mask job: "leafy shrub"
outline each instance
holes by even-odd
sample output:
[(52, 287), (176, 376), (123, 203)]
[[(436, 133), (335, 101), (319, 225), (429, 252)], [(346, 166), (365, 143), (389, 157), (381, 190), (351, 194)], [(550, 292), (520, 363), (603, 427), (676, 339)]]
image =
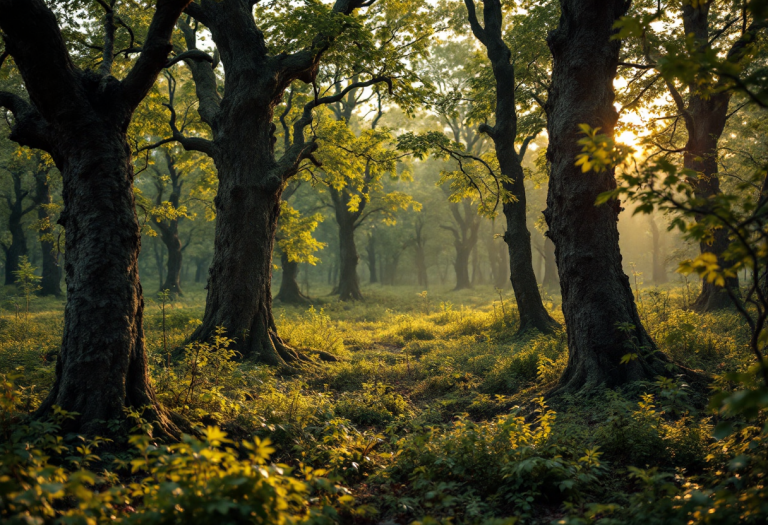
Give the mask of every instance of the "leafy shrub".
[(389, 386), (379, 383), (365, 383), (361, 391), (346, 393), (341, 395), (336, 405), (335, 410), (337, 415), (348, 419), (355, 423), (362, 425), (381, 425), (391, 422), (396, 418), (408, 414), (410, 410), (409, 404), (400, 394), (395, 392)]
[(294, 319), (288, 320), (283, 313), (279, 319), (279, 325), (280, 333), (290, 345), (302, 350), (321, 351), (336, 355), (344, 354), (344, 341), (340, 332), (323, 309), (317, 310), (312, 306), (303, 314)]
[[(3, 378), (0, 400), (0, 427), (3, 437), (0, 450), (0, 522), (11, 524), (43, 523), (138, 524), (277, 524), (294, 523), (331, 524), (339, 521), (341, 512), (350, 517), (368, 515), (372, 509), (352, 506), (354, 500), (346, 489), (325, 478), (326, 471), (313, 469), (301, 464), (295, 469), (282, 465), (267, 465), (272, 449), (268, 440), (233, 442), (219, 428), (207, 427), (201, 440), (185, 435), (180, 443), (158, 446), (147, 434), (139, 433), (129, 437), (134, 449), (132, 458), (114, 460), (118, 469), (131, 472), (131, 483), (121, 484), (116, 473), (105, 470), (98, 475), (86, 469), (91, 465), (105, 462), (93, 452), (104, 441), (100, 437), (89, 440), (77, 437), (71, 443), (58, 435), (63, 421), (76, 415), (55, 409), (52, 421), (23, 423), (15, 411), (19, 402), (18, 391), (8, 379)], [(137, 412), (130, 415), (138, 420), (134, 432), (147, 426)]]
[(459, 521), (493, 517), (503, 511), (521, 517), (532, 516), (537, 502), (580, 501), (583, 494), (597, 483), (603, 469), (596, 449), (584, 451), (557, 445), (551, 440), (555, 414), (539, 399), (538, 417), (529, 424), (519, 409), (486, 423), (475, 423), (461, 417), (448, 428), (431, 427), (414, 429), (413, 433), (399, 440), (394, 464), (387, 469), (387, 484), (408, 484), (405, 493), (389, 496), (387, 502), (393, 511), (417, 516), (438, 515), (454, 516)]

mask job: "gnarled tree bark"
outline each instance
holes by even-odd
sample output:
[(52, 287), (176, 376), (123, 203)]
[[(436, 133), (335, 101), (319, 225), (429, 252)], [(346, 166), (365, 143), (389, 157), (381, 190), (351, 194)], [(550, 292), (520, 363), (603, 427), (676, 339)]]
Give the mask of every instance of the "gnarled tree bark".
[[(579, 125), (585, 123), (612, 137), (618, 115), (613, 105), (614, 97), (613, 83), (618, 63), (620, 42), (612, 39), (614, 22), (628, 10), (628, 0), (559, 0), (562, 10), (558, 28), (549, 35), (548, 42), (554, 61), (551, 87), (547, 104), (549, 145), (547, 154), (551, 169), (545, 217), (549, 226), (549, 235), (555, 245), (569, 349), (569, 361), (556, 392), (581, 392), (600, 385), (615, 387), (634, 380), (651, 379), (665, 371), (666, 358), (655, 352), (655, 345), (641, 324), (628, 278), (623, 271), (617, 224), (621, 204), (615, 200), (601, 206), (594, 206), (597, 196), (616, 187), (613, 169), (597, 173), (582, 173), (575, 163), (581, 148), (577, 143), (580, 137)], [(636, 357), (625, 364), (621, 364), (622, 356), (635, 352)]]
[(57, 360), (55, 384), (37, 414), (44, 417), (55, 405), (79, 415), (64, 424), (63, 431), (110, 435), (107, 421), (124, 418), (123, 409), (149, 407), (143, 416), (154, 421), (160, 434), (177, 436), (180, 430), (157, 402), (148, 377), (142, 325), (144, 305), (137, 264), (141, 235), (134, 205), (131, 151), (125, 134), (135, 108), (147, 94), (166, 61), (174, 24), (189, 0), (159, 0), (139, 57), (122, 81), (110, 75), (113, 56), (105, 51), (105, 61), (98, 72), (80, 70), (72, 61), (54, 15), (43, 0), (1, 0), (0, 5), (0, 24), (8, 50), (20, 71), (31, 102), (9, 93), (0, 93), (0, 104), (14, 112), (14, 124), (10, 138), (23, 145), (44, 150), (51, 154), (63, 177), (64, 208), (59, 221), (66, 229), (67, 302), (61, 351)]
[[(263, 35), (253, 18), (253, 0), (203, 0), (188, 6), (186, 12), (197, 22), (191, 26), (191, 20), (179, 22), (187, 47), (172, 62), (183, 60), (192, 73), (199, 102), (198, 113), (211, 130), (212, 140), (184, 136), (176, 126), (172, 99), (170, 104), (172, 137), (186, 149), (204, 152), (213, 159), (218, 172), (219, 188), (214, 202), (217, 212), (213, 260), (209, 272), (207, 301), (202, 323), (191, 336), (192, 340), (203, 341), (212, 338), (217, 327), (224, 327), (242, 356), (257, 359), (290, 372), (295, 370), (293, 364), (309, 359), (288, 346), (278, 335), (272, 311), (271, 278), (272, 256), (282, 191), (287, 180), (298, 172), (300, 162), (311, 157), (318, 144), (305, 140), (304, 129), (312, 122), (312, 111), (317, 105), (338, 102), (348, 91), (314, 100), (305, 105), (303, 115), (294, 123), (292, 142), (286, 136), (286, 147), (280, 159), (275, 157), (273, 114), (285, 91), (296, 78), (310, 83), (315, 77), (320, 59), (333, 40), (335, 35), (318, 34), (309, 48), (290, 54), (269, 55)], [(216, 56), (210, 57), (196, 47), (196, 23), (207, 26), (217, 49)], [(336, 0), (334, 12), (348, 14), (366, 3), (361, 0)], [(222, 95), (218, 88), (215, 70), (220, 56), (226, 76), (226, 85)], [(373, 79), (356, 84), (355, 88), (369, 86), (382, 79)]]

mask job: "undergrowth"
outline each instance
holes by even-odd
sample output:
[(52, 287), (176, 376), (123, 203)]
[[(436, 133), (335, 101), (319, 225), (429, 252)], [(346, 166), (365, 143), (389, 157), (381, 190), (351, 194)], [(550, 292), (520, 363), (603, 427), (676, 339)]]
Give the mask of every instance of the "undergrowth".
[(545, 402), (543, 397), (557, 382), (568, 361), (566, 334), (517, 334), (518, 317), (514, 303), (487, 290), (436, 297), (408, 292), (367, 291), (376, 298), (353, 307), (333, 301), (308, 309), (284, 309), (277, 314), (278, 330), (288, 343), (308, 355), (321, 351), (338, 355), (340, 362), (307, 365), (299, 375), (284, 377), (259, 364), (241, 360), (223, 329), (211, 342), (183, 345), (202, 314), (202, 295), (194, 291), (167, 306), (164, 333), (160, 306), (149, 301), (146, 318), (146, 342), (153, 383), (160, 402), (197, 426), (197, 435), (169, 445), (155, 441), (139, 410), (127, 414), (134, 428), (122, 441), (59, 434), (60, 425), (73, 415), (59, 410), (46, 422), (32, 417), (51, 385), (61, 331), (62, 300), (32, 298), (29, 313), (17, 314), (12, 299), (6, 299), (0, 312), (0, 435), (0, 518), (5, 523), (475, 523), (650, 524), (764, 522), (768, 513), (764, 483), (768, 454), (764, 430), (765, 390), (757, 386), (745, 342), (748, 332), (735, 313), (699, 315), (682, 308), (677, 291), (647, 289), (639, 307), (641, 318), (661, 350), (683, 365), (714, 377), (710, 392), (696, 391), (681, 378), (663, 379), (618, 390), (600, 390), (587, 397), (562, 396)]

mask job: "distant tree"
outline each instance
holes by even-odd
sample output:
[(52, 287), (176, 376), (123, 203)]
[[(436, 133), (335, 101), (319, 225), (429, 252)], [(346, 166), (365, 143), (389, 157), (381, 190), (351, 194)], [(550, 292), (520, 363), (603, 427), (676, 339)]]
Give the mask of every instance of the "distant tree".
[(319, 261), (314, 254), (326, 246), (313, 237), (313, 233), (323, 218), (322, 214), (318, 212), (311, 215), (303, 215), (287, 202), (299, 188), (299, 183), (294, 182), (284, 191), (281, 207), (276, 240), (280, 253), (280, 260), (282, 273), (280, 289), (275, 299), (285, 304), (310, 304), (311, 300), (302, 293), (298, 282), (299, 264), (304, 263), (314, 265)]
[[(655, 2), (637, 4), (637, 9), (645, 13), (646, 22), (651, 19), (666, 22), (664, 26), (672, 31), (657, 31), (648, 22), (643, 25), (642, 34), (629, 40), (634, 44), (620, 65), (637, 74), (629, 76), (633, 89), (627, 89), (623, 109), (635, 109), (641, 106), (657, 105), (660, 97), (667, 96), (673, 101), (670, 108), (662, 108), (665, 114), (655, 122), (665, 124), (659, 132), (648, 136), (647, 144), (650, 149), (667, 156), (682, 155), (685, 168), (705, 175), (691, 180), (699, 198), (711, 199), (721, 194), (719, 170), (719, 143), (727, 121), (746, 104), (732, 107), (733, 91), (724, 88), (731, 82), (726, 74), (709, 80), (707, 85), (695, 82), (693, 77), (675, 79), (674, 68), (662, 71), (661, 64), (670, 61), (667, 54), (681, 52), (679, 57), (700, 58), (718, 54), (724, 56), (724, 63), (736, 68), (745, 57), (745, 49), (768, 25), (765, 20), (751, 16), (742, 4), (721, 3), (707, 1), (672, 3), (663, 7)], [(702, 281), (701, 292), (694, 305), (697, 311), (711, 311), (732, 306), (729, 293), (714, 282)], [(727, 229), (720, 228), (712, 231), (712, 238), (700, 243), (700, 253), (714, 253), (722, 267), (731, 264), (722, 255), (730, 243)], [(738, 293), (739, 287), (738, 275), (726, 278), (725, 286)]]
[(62, 270), (60, 262), (62, 253), (61, 238), (63, 232), (60, 226), (56, 225), (56, 220), (61, 210), (61, 205), (53, 200), (51, 188), (53, 180), (60, 181), (60, 177), (50, 158), (39, 154), (32, 155), (35, 184), (35, 190), (33, 198), (37, 207), (38, 220), (35, 226), (38, 233), (42, 256), (42, 273), (39, 294), (43, 296), (52, 295), (58, 297), (62, 294), (60, 285), (62, 274)]
[(0, 192), (0, 197), (4, 200), (8, 210), (7, 221), (7, 228), (10, 238), (9, 242), (0, 242), (5, 256), (5, 285), (14, 285), (16, 278), (15, 272), (19, 270), (19, 260), (28, 255), (28, 249), (26, 235), (27, 226), (22, 222), (25, 216), (36, 209), (37, 205), (33, 198), (33, 194), (29, 174), (29, 163), (22, 158), (23, 152), (17, 151), (3, 170), (7, 175), (8, 183), (6, 189)]

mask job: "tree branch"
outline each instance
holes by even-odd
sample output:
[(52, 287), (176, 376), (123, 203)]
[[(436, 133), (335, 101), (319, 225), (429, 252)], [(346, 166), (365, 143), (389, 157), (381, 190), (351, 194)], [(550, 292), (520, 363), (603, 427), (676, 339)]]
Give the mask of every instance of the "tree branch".
[(154, 84), (157, 76), (166, 64), (168, 55), (172, 48), (170, 41), (173, 29), (181, 13), (190, 2), (190, 0), (157, 0), (156, 9), (148, 30), (147, 37), (141, 53), (132, 69), (121, 83), (124, 97), (129, 107), (133, 110), (141, 102)]
[(310, 125), (313, 119), (313, 109), (321, 105), (331, 104), (339, 101), (351, 91), (381, 83), (387, 83), (391, 91), (392, 83), (390, 77), (375, 77), (365, 81), (352, 83), (340, 91), (332, 95), (313, 99), (304, 106), (302, 116), (293, 123), (293, 143), (284, 153), (278, 162), (273, 176), (283, 181), (295, 174), (301, 160), (309, 158), (318, 145), (313, 141), (306, 143), (304, 136), (304, 129)]
[(35, 107), (19, 96), (9, 92), (0, 91), (0, 106), (10, 110), (14, 117), (14, 123), (11, 130), (10, 138), (20, 144), (34, 148), (46, 150), (50, 150), (51, 143), (50, 138), (50, 128), (48, 124)]

